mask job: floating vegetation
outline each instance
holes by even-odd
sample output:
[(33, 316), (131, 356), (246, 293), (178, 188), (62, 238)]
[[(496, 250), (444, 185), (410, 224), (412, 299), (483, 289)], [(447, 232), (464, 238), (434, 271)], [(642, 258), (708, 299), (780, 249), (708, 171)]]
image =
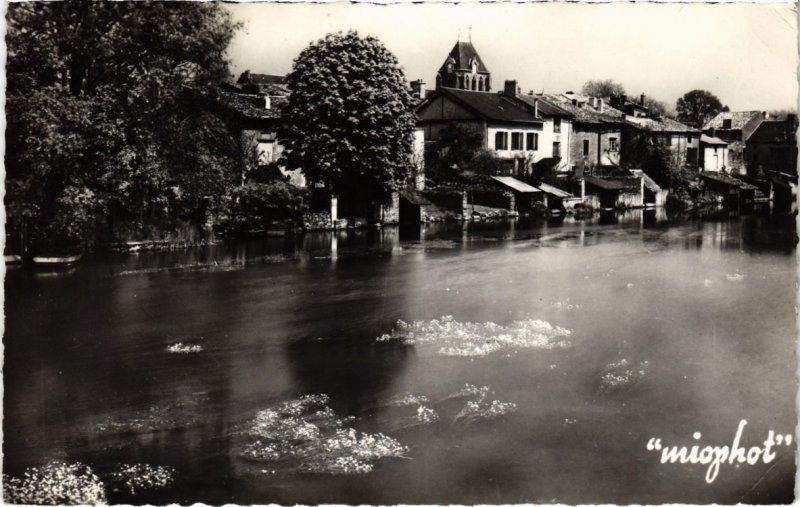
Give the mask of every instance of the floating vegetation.
[(735, 273), (733, 274), (726, 274), (726, 278), (730, 281), (735, 282), (743, 281), (745, 277), (745, 275), (739, 273)]
[(204, 396), (191, 396), (174, 403), (157, 405), (107, 418), (94, 426), (94, 431), (100, 434), (112, 434), (131, 433), (138, 434), (172, 430), (191, 426), (199, 424), (202, 420), (200, 416), (202, 403), (208, 399)]
[(411, 393), (405, 393), (400, 395), (399, 395), (392, 398), (384, 405), (389, 406), (402, 406), (421, 405), (429, 402), (429, 400), (426, 396), (422, 395), (418, 395)]
[(502, 402), (498, 400), (494, 400), (490, 402), (483, 398), (473, 401), (468, 401), (464, 407), (455, 417), (455, 423), (471, 424), (479, 421), (495, 419), (505, 415), (516, 411), (516, 404), (509, 402)]
[(61, 505), (106, 505), (106, 496), (104, 485), (89, 467), (80, 463), (66, 463), (58, 461), (53, 461), (42, 467), (30, 468), (25, 471), (23, 478), (19, 478), (3, 475), (4, 502), (14, 504)]
[(490, 393), (490, 389), (488, 386), (484, 386), (478, 387), (474, 385), (468, 383), (461, 389), (445, 397), (440, 401), (446, 401), (452, 399), (464, 398), (469, 397), (475, 397), (484, 398)]
[(187, 354), (198, 353), (203, 351), (203, 346), (195, 344), (193, 345), (185, 344), (180, 342), (167, 346), (167, 352), (175, 354)]
[(148, 464), (134, 464), (132, 465), (123, 465), (116, 471), (112, 475), (112, 481), (121, 485), (134, 495), (146, 490), (164, 488), (173, 482), (174, 470), (168, 467), (156, 466), (152, 466)]
[(558, 301), (551, 303), (551, 307), (556, 309), (571, 310), (581, 309), (583, 305), (575, 303), (571, 303), (568, 297), (564, 302)]
[(644, 379), (649, 362), (647, 361), (640, 362), (635, 368), (624, 358), (619, 361), (607, 365), (600, 377), (601, 383), (600, 388), (604, 391), (614, 391), (628, 388)]
[(404, 456), (409, 450), (396, 440), (381, 433), (369, 434), (345, 426), (353, 418), (338, 418), (333, 410), (327, 405), (330, 399), (325, 395), (311, 395), (283, 403), (278, 407), (259, 411), (245, 430), (246, 437), (253, 440), (245, 445), (241, 453), (242, 457), (254, 461), (274, 463), (279, 469), (319, 474), (361, 474), (371, 472), (376, 461), (384, 458)]
[(570, 331), (541, 320), (532, 319), (513, 322), (506, 326), (490, 322), (485, 323), (457, 322), (451, 315), (429, 321), (417, 321), (409, 323), (400, 320), (393, 331), (380, 337), (378, 341), (398, 340), (408, 345), (427, 345), (438, 346), (436, 353), (440, 355), (458, 357), (483, 357), (493, 353), (514, 349), (546, 349), (569, 346), (565, 338), (570, 335)]

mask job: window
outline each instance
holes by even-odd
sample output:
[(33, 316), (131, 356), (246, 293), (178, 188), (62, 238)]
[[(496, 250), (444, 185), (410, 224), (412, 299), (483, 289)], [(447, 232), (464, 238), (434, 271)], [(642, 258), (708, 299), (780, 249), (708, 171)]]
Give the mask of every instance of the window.
[(506, 132), (498, 131), (495, 135), (495, 150), (508, 150), (508, 133)]
[(687, 138), (687, 143), (691, 144), (693, 141), (693, 136), (689, 135)]
[(554, 124), (553, 131), (557, 133), (561, 131), (561, 118), (554, 118)]
[(511, 136), (511, 149), (519, 151), (523, 149), (523, 134), (520, 132), (514, 132)]
[(615, 152), (619, 151), (619, 148), (618, 139), (614, 137), (610, 138), (609, 139), (609, 151)]
[(553, 157), (559, 157), (560, 159), (561, 153), (560, 142), (553, 142)]
[(731, 129), (732, 127), (732, 120), (730, 119), (723, 119), (722, 126), (723, 129)]
[(588, 140), (583, 140), (583, 154), (584, 158), (589, 156), (590, 146), (590, 141)]
[(528, 151), (538, 151), (538, 133), (528, 133), (526, 137), (527, 137), (526, 142), (526, 147)]

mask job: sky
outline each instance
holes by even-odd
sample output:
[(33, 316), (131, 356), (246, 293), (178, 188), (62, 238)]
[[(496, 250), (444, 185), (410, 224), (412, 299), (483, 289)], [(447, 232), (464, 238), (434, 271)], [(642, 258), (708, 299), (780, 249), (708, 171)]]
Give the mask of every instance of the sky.
[(243, 70), (271, 74), (288, 74), (295, 56), (306, 46), (330, 32), (352, 29), (378, 37), (397, 57), (409, 81), (423, 78), (430, 90), (435, 86), (435, 74), (458, 39), (471, 40), (492, 75), (492, 89), (501, 89), (504, 80), (516, 79), (523, 91), (553, 93), (579, 89), (587, 79), (612, 79), (623, 84), (631, 97), (644, 93), (673, 106), (678, 98), (692, 89), (707, 89), (733, 110), (797, 109), (798, 94), (797, 72), (798, 64), (797, 12), (794, 4), (534, 3), (399, 4), (387, 5), (340, 3), (246, 3), (228, 5), (235, 19), (246, 23), (228, 48), (233, 72), (238, 76)]

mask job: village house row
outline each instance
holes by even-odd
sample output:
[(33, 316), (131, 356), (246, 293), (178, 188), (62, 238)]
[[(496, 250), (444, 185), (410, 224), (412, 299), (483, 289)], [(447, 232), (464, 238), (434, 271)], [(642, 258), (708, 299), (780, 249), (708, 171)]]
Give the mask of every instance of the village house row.
[[(644, 95), (632, 98), (626, 96), (590, 97), (569, 90), (562, 93), (523, 93), (518, 81), (506, 80), (501, 91), (494, 91), (491, 73), (470, 41), (457, 41), (437, 73), (434, 90), (426, 90), (426, 83), (420, 80), (410, 83), (418, 118), (414, 147), (417, 173), (414, 188), (405, 193), (405, 199), (419, 205), (427, 200), (409, 195), (425, 188), (424, 147), (437, 141), (448, 128), (456, 127), (480, 134), (483, 146), (505, 162), (505, 170), (491, 179), (498, 189), (511, 199), (505, 202), (489, 195), (479, 196), (483, 204), (506, 207), (513, 211), (526, 212), (535, 201), (543, 202), (553, 211), (566, 211), (581, 202), (595, 208), (663, 206), (668, 192), (651, 179), (631, 143), (636, 139), (669, 147), (674, 161), (698, 172), (707, 188), (728, 199), (732, 196), (741, 200), (768, 200), (778, 193), (784, 199), (792, 199), (796, 182), (796, 116), (773, 120), (762, 111), (721, 112), (699, 129), (668, 118), (649, 114)], [(244, 72), (236, 83), (224, 83), (222, 94), (242, 116), (245, 126), (243, 134), (255, 140), (262, 164), (276, 161), (282, 149), (276, 135), (282, 105), (286, 103), (289, 92), (282, 77)], [(394, 222), (404, 195), (396, 196), (379, 218)], [(301, 173), (283, 170), (297, 186), (306, 185)]]

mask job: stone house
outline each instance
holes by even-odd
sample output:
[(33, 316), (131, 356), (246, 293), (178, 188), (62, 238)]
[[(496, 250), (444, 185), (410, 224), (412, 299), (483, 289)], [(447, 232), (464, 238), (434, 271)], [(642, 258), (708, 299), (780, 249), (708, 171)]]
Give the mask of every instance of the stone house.
[(573, 126), (573, 115), (568, 111), (551, 102), (543, 100), (541, 96), (521, 93), (516, 81), (505, 81), (503, 95), (516, 100), (524, 106), (533, 114), (543, 120), (542, 130), (536, 134), (536, 149), (532, 154), (527, 174), (538, 176), (547, 175), (553, 173), (565, 173), (571, 170), (572, 166), (571, 150)]
[(423, 131), (426, 142), (437, 141), (445, 129), (454, 125), (479, 133), (484, 148), (492, 151), (500, 158), (508, 161), (508, 173), (518, 175), (525, 172), (530, 164), (552, 154), (552, 147), (547, 149), (543, 135), (544, 120), (513, 99), (502, 94), (455, 89), (442, 87), (434, 91), (417, 107), (418, 125)]
[[(277, 132), (282, 120), (281, 109), (287, 103), (289, 91), (284, 82), (284, 76), (257, 74), (245, 71), (235, 83), (223, 83), (220, 88), (220, 98), (239, 118), (244, 149), (253, 152), (242, 154), (246, 159), (254, 155), (257, 165), (267, 165), (278, 161), (283, 149), (277, 137)], [(278, 170), (284, 175), (288, 176), (291, 183), (302, 188), (306, 185), (305, 177), (298, 171), (291, 171), (279, 166)], [(248, 177), (243, 173), (243, 181)]]
[(578, 174), (592, 174), (619, 167), (621, 160), (622, 144), (622, 135), (625, 113), (607, 104), (605, 99), (577, 94), (570, 91), (562, 94), (548, 94), (540, 96), (543, 102), (552, 104), (572, 114), (571, 130), (568, 157), (570, 168)]
[(731, 112), (719, 112), (715, 117), (706, 122), (703, 128), (704, 134), (721, 139), (728, 144), (729, 167), (731, 172), (741, 174), (746, 174), (746, 167), (744, 153), (747, 140), (760, 124), (767, 117), (766, 113), (755, 111), (743, 111)]
[[(666, 117), (657, 117), (653, 118), (642, 116), (633, 116), (626, 113), (623, 135), (627, 143), (636, 136), (645, 135), (648, 141), (669, 147), (678, 162), (682, 165), (690, 167), (697, 167), (699, 163), (700, 141), (701, 131)], [(637, 159), (637, 155), (633, 150), (627, 149), (623, 151), (622, 160), (634, 166), (641, 166), (643, 161)]]
[(797, 138), (797, 116), (791, 113), (785, 120), (763, 120), (749, 137), (745, 149), (745, 160), (749, 175), (760, 176), (766, 173), (781, 173), (795, 177), (797, 173), (797, 159), (798, 155)]

